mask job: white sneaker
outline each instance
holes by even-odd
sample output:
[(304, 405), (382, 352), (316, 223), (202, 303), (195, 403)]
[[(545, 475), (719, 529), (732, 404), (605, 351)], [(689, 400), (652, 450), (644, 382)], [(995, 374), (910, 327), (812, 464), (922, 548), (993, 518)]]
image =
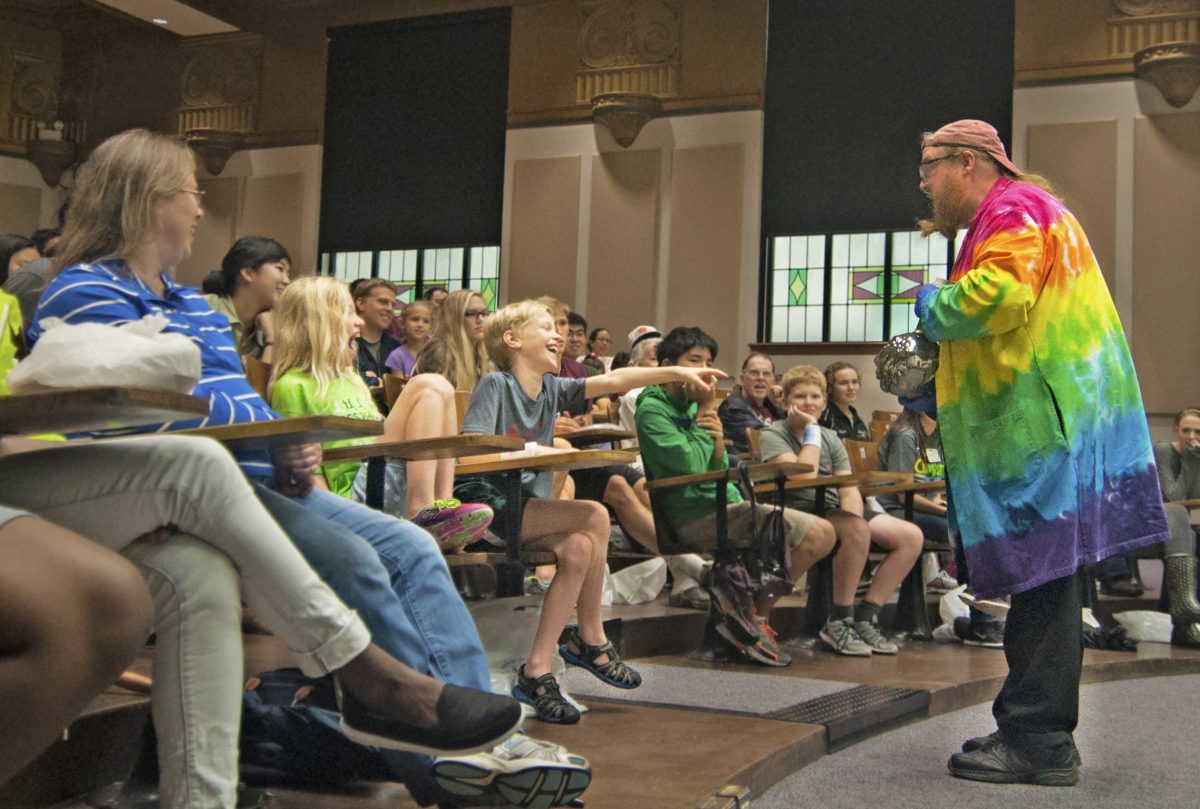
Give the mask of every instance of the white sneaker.
[(958, 582), (943, 569), (938, 571), (934, 577), (925, 582), (925, 586), (928, 591), (936, 593), (948, 593), (959, 587)]
[(591, 781), (591, 767), (586, 758), (572, 754), (563, 746), (531, 738), (519, 731), (487, 753), (436, 759), (433, 766), (435, 781), (450, 795), (476, 805), (499, 805), (548, 809), (570, 803), (585, 791)]

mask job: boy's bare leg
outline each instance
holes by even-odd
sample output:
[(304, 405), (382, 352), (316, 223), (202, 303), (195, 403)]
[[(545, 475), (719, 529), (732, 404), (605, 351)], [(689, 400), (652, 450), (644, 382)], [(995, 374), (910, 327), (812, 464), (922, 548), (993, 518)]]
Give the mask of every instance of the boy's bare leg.
[(826, 513), (825, 517), (834, 527), (841, 544), (833, 560), (833, 590), (832, 603), (837, 606), (852, 606), (854, 602), (855, 592), (867, 561), (870, 541), (870, 531), (868, 525), (864, 519), (839, 509), (834, 509)]
[[(409, 440), (456, 435), (458, 426), (454, 391), (449, 381), (439, 374), (427, 373), (416, 375), (410, 379), (385, 420), (383, 439), (389, 441)], [(411, 461), (407, 463), (407, 513), (410, 518), (434, 500), (452, 497), (453, 486), (454, 458), (425, 461)]]
[(586, 643), (595, 645), (607, 642), (602, 627), (600, 601), (609, 527), (607, 513), (602, 505), (588, 501), (568, 501), (533, 499), (525, 508), (522, 529), (522, 545), (527, 548), (553, 551), (557, 558), (557, 572), (543, 603), (542, 614), (530, 654), (525, 664), (525, 676), (535, 678), (551, 671), (551, 659), (562, 631), (574, 611), (578, 614), (580, 632)]
[(92, 698), (113, 681), (141, 647), (149, 633), (153, 612), (145, 583), (135, 567), (111, 551), (72, 532), (34, 517), (17, 517), (0, 529), (0, 648), (0, 724), (5, 736), (0, 748), (0, 785), (57, 738)]
[(920, 555), (923, 545), (923, 536), (919, 527), (912, 523), (885, 514), (877, 516), (868, 523), (870, 539), (880, 546), (888, 550), (887, 556), (876, 570), (864, 599), (874, 604), (882, 605), (899, 586)]

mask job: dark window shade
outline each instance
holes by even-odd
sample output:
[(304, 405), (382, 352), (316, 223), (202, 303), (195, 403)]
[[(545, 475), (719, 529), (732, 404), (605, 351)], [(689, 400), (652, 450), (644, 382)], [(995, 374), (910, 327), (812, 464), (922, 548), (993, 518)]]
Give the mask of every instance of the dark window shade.
[(996, 126), (1006, 146), (1011, 142), (1013, 76), (1013, 0), (927, 0), (921, 3), (869, 0), (831, 3), (826, 0), (776, 0), (770, 3), (766, 84), (762, 223), (764, 237), (821, 232), (907, 228), (928, 212), (928, 202), (918, 189), (919, 134), (959, 118), (981, 118)]
[(511, 14), (506, 10), (429, 17), (332, 29), (330, 35), (321, 198), (320, 251), (324, 252), (500, 243)]

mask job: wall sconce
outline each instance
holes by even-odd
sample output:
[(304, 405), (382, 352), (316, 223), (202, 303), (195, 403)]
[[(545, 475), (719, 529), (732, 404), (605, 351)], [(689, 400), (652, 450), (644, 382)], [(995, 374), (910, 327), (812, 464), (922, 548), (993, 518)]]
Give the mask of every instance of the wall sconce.
[(605, 125), (622, 148), (627, 148), (633, 143), (643, 126), (661, 113), (661, 101), (657, 96), (648, 94), (631, 92), (605, 92), (592, 97), (593, 121)]
[(53, 125), (47, 126), (39, 122), (37, 126), (38, 137), (26, 142), (26, 158), (35, 165), (45, 183), (52, 188), (57, 187), (66, 169), (75, 163), (78, 150), (77, 144), (63, 139), (64, 122), (56, 121)]
[(1200, 84), (1200, 42), (1172, 42), (1162, 43), (1139, 50), (1134, 55), (1134, 66), (1137, 77), (1148, 81), (1156, 87), (1168, 103), (1179, 109), (1190, 101)]
[(244, 146), (244, 137), (243, 133), (209, 128), (196, 128), (186, 130), (185, 135), (186, 142), (197, 154), (210, 174), (215, 176), (220, 174), (232, 154)]

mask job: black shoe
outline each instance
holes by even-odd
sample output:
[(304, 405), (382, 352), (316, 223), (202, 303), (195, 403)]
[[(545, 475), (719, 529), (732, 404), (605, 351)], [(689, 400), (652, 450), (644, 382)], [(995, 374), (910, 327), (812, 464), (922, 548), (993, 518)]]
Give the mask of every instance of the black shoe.
[(522, 708), (515, 699), (486, 692), (445, 684), (437, 704), (438, 723), (432, 728), (421, 728), (403, 721), (378, 715), (359, 703), (351, 694), (342, 691), (334, 680), (342, 716), (341, 727), (347, 738), (364, 745), (436, 755), (462, 755), (488, 750), (511, 735), (522, 723)]
[(972, 780), (999, 783), (1031, 784), (1045, 786), (1071, 786), (1077, 784), (1079, 775), (1078, 767), (1070, 753), (1059, 761), (1047, 762), (1032, 759), (1001, 740), (997, 739), (973, 750), (952, 755), (948, 763), (949, 772), (956, 777)]
[[(1000, 741), (999, 731), (994, 731), (986, 736), (974, 737), (967, 740), (962, 744), (962, 752), (967, 753)], [(1078, 749), (1073, 739), (1071, 741), (1071, 748), (1074, 761), (1077, 767), (1082, 765), (1082, 759)]]

